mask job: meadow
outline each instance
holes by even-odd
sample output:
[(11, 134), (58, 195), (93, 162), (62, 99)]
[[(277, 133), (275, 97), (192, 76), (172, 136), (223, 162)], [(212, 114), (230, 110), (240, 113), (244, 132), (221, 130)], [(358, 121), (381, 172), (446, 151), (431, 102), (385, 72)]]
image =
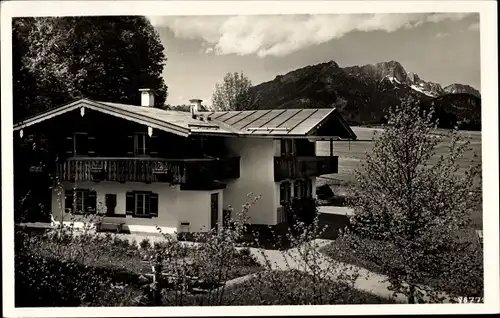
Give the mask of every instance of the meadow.
[[(338, 174), (327, 175), (318, 182), (336, 185), (348, 184), (354, 182), (354, 170), (359, 167), (361, 162), (366, 158), (366, 154), (371, 152), (373, 145), (373, 141), (374, 134), (383, 131), (379, 128), (355, 127), (351, 127), (358, 137), (358, 141), (338, 141), (334, 142), (334, 155), (339, 156), (339, 168)], [(463, 173), (469, 165), (475, 154), (477, 155), (476, 161), (481, 163), (481, 132), (473, 131), (462, 131), (461, 134), (468, 138), (470, 142), (469, 146), (472, 150), (465, 154), (464, 158), (459, 160), (460, 169), (459, 172)], [(449, 139), (446, 139), (437, 146), (436, 153), (431, 160), (430, 165), (442, 155), (448, 154)], [(329, 142), (325, 141), (319, 141), (317, 147), (318, 155), (329, 156)], [(437, 130), (434, 134), (441, 134), (446, 133), (446, 130)]]
[[(349, 188), (355, 181), (354, 170), (358, 168), (365, 158), (367, 153), (370, 153), (374, 143), (373, 142), (374, 133), (378, 133), (383, 130), (379, 128), (355, 127), (351, 127), (358, 137), (358, 141), (340, 141), (334, 142), (334, 155), (339, 156), (339, 161), (338, 174), (325, 175), (317, 179), (317, 185), (329, 184), (336, 196), (344, 197), (349, 196)], [(457, 174), (463, 174), (469, 166), (472, 160), (480, 164), (482, 159), (481, 146), (481, 131), (461, 131), (460, 133), (470, 141), (469, 146), (470, 150), (464, 154), (464, 157), (458, 160), (460, 168)], [(428, 163), (430, 166), (442, 155), (447, 155), (449, 151), (450, 142), (449, 138), (446, 138), (437, 146), (435, 154)], [(472, 220), (473, 228), (478, 229), (482, 228), (482, 204), (480, 204), (474, 212), (472, 216)], [(320, 141), (317, 145), (317, 149), (318, 155), (329, 155), (329, 142), (325, 141)], [(476, 180), (477, 195), (482, 196), (482, 187), (481, 180), (478, 176)], [(447, 133), (447, 130), (439, 129), (433, 133), (439, 135)]]

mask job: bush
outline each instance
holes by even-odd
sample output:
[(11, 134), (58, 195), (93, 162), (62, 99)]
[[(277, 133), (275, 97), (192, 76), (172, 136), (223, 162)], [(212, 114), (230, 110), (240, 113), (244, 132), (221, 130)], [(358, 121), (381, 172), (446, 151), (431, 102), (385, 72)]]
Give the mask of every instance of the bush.
[[(420, 277), (419, 283), (444, 292), (456, 297), (458, 296), (483, 297), (483, 270), (482, 251), (474, 246), (470, 246), (462, 250), (446, 251), (441, 251), (433, 257), (429, 256), (428, 266), (422, 267), (417, 275)], [(399, 258), (397, 249), (392, 247), (390, 243), (375, 240), (367, 241), (365, 240), (363, 244), (356, 244), (355, 241), (339, 238), (333, 243), (322, 248), (323, 253), (337, 261), (355, 265), (383, 275), (387, 275), (387, 271), (394, 270), (387, 268), (388, 262), (380, 262), (381, 259), (393, 260)], [(455, 259), (457, 264), (450, 264), (445, 260)], [(372, 255), (377, 255), (377, 257), (369, 257)], [(399, 264), (395, 264), (396, 269)]]
[(111, 290), (109, 286), (128, 286), (132, 285), (139, 291), (139, 282), (138, 275), (123, 269), (97, 267), (85, 265), (72, 261), (57, 259), (38, 254), (36, 250), (32, 252), (27, 251), (15, 255), (15, 307), (73, 306), (91, 305), (95, 306), (104, 305), (103, 299), (108, 299), (107, 305), (118, 305), (124, 302), (132, 305), (132, 299), (116, 298), (112, 299), (108, 297), (110, 293), (116, 294), (119, 290)]
[(139, 243), (140, 248), (143, 250), (149, 250), (151, 248), (151, 244), (149, 239), (145, 238)]
[[(269, 271), (258, 273), (250, 280), (245, 282), (231, 290), (228, 294), (240, 294), (242, 297), (233, 296), (231, 305), (310, 305), (355, 304), (373, 304), (394, 303), (394, 301), (373, 295), (369, 293), (357, 290), (345, 282), (332, 280), (327, 278), (315, 281), (311, 275), (298, 270), (287, 270), (285, 271)], [(243, 295), (242, 291), (247, 291)]]

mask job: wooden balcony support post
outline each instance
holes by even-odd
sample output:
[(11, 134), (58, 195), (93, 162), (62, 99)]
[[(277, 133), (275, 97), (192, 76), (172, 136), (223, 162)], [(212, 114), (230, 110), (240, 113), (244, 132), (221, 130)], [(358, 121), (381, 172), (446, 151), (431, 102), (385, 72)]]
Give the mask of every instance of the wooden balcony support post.
[(329, 146), (330, 144), (330, 167), (334, 166), (333, 165), (333, 139), (330, 139)]

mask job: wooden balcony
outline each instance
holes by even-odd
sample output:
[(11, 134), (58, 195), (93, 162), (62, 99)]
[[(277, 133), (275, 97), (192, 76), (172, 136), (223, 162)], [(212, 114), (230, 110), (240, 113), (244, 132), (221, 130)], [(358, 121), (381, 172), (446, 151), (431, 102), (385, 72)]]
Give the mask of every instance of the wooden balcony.
[(150, 183), (153, 182), (165, 182), (173, 184), (193, 184), (239, 178), (240, 171), (239, 162), (239, 157), (215, 159), (171, 159), (149, 158), (102, 158), (69, 158), (65, 162), (58, 164), (56, 173), (60, 181), (95, 181), (138, 182)]
[(289, 178), (296, 178), (315, 177), (326, 174), (338, 173), (338, 156), (317, 156), (303, 157), (292, 156), (288, 157), (275, 157), (274, 164), (274, 177), (275, 181), (280, 181)]

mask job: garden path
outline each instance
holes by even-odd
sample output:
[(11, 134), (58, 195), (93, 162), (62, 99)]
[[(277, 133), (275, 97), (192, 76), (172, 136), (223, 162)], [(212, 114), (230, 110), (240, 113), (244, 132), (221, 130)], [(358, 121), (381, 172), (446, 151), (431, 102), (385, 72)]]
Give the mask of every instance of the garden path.
[[(366, 269), (353, 265), (343, 263), (333, 260), (319, 252), (320, 248), (332, 242), (330, 240), (316, 239), (309, 244), (313, 244), (317, 259), (316, 263), (321, 269), (330, 271), (333, 278), (336, 273), (352, 274), (356, 273), (359, 275), (355, 282), (354, 287), (360, 290), (366, 291), (381, 297), (390, 298), (393, 296), (393, 292), (389, 289), (389, 284), (386, 276), (371, 272)], [(266, 250), (254, 248), (249, 248), (260, 264), (266, 266), (266, 263), (276, 270), (283, 270), (294, 269), (308, 272), (310, 270), (300, 256), (300, 252), (298, 248), (293, 248), (286, 251), (272, 250)], [(396, 301), (406, 303), (408, 298), (400, 293), (396, 297)], [(444, 294), (440, 294), (446, 298), (445, 302), (449, 302), (449, 298)]]

